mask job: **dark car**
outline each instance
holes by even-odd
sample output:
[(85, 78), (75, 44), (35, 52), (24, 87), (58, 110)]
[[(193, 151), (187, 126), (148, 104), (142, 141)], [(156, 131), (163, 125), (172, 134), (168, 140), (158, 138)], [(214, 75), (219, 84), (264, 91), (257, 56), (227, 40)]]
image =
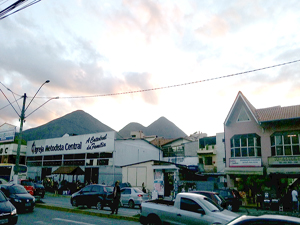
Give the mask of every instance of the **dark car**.
[(227, 225), (273, 225), (281, 224), (284, 225), (299, 225), (300, 223), (300, 218), (288, 216), (278, 215), (273, 215), (269, 214), (267, 215), (255, 216), (251, 216), (245, 215), (238, 217), (228, 223)]
[(238, 211), (240, 207), (242, 204), (242, 199), (238, 191), (234, 189), (229, 189), (230, 188), (226, 189), (219, 189), (214, 191), (217, 192), (226, 200), (227, 207), (226, 208), (231, 211), (235, 211), (234, 212)]
[(44, 198), (45, 194), (45, 188), (43, 184), (39, 183), (34, 183), (35, 190), (34, 192), (34, 196), (41, 196), (39, 197)]
[(194, 193), (201, 194), (211, 199), (217, 204), (223, 208), (227, 208), (226, 200), (217, 192), (205, 191), (191, 191), (189, 192)]
[(15, 207), (8, 199), (4, 194), (4, 193), (0, 191), (0, 224), (16, 224), (18, 220), (18, 218), (17, 211)]
[(21, 185), (17, 184), (10, 183), (6, 184), (1, 184), (0, 188), (1, 190), (15, 207), (16, 207), (18, 211), (22, 211), (26, 210), (33, 211), (35, 206), (35, 197), (28, 193), (26, 189)]
[(94, 184), (86, 186), (79, 191), (73, 194), (72, 195), (70, 200), (72, 205), (73, 206), (86, 205), (89, 209), (93, 206), (95, 206), (98, 210), (103, 209), (103, 207), (107, 206), (111, 207), (113, 198), (112, 199), (113, 192), (113, 188), (114, 187), (105, 185), (97, 184)]

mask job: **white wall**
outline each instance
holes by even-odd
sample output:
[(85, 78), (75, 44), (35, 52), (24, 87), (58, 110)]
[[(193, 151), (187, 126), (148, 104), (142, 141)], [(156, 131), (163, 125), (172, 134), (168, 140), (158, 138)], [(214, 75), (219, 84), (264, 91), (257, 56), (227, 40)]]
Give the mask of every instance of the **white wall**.
[(162, 160), (162, 151), (160, 150), (156, 147), (148, 143), (148, 142), (144, 140), (140, 140), (136, 139), (138, 140), (116, 140), (115, 143), (115, 150), (114, 154), (115, 166), (121, 166), (142, 162), (152, 160)]

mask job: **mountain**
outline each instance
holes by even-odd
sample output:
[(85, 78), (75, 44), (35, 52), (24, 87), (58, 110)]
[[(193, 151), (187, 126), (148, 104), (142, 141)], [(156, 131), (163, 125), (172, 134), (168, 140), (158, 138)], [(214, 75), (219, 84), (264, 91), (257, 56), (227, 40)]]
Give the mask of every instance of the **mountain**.
[(22, 138), (27, 141), (54, 138), (62, 137), (65, 133), (79, 135), (93, 133), (112, 131), (114, 130), (93, 117), (89, 114), (81, 110), (77, 110), (64, 116), (57, 119), (53, 120), (48, 123), (41, 126), (24, 131)]
[[(81, 110), (77, 110), (64, 116), (57, 119), (51, 121), (41, 126), (23, 131), (23, 134), (22, 138), (27, 141), (54, 138), (62, 137), (65, 133), (79, 135), (102, 132), (113, 131), (113, 129), (106, 125), (101, 122), (87, 113)], [(120, 130), (117, 134), (117, 138), (126, 138), (130, 137), (130, 131), (142, 131), (147, 136), (151, 135), (155, 135), (166, 138), (176, 138), (188, 136), (182, 131), (176, 125), (168, 120), (164, 117), (161, 117), (150, 125), (146, 127), (138, 123), (130, 123)]]
[(130, 132), (133, 131), (143, 131), (143, 132), (146, 136), (155, 135), (166, 138), (176, 138), (188, 136), (186, 134), (173, 123), (164, 117), (160, 117), (159, 119), (155, 121), (147, 127), (145, 127), (138, 123), (130, 123), (120, 130), (119, 133), (122, 137), (130, 137)]

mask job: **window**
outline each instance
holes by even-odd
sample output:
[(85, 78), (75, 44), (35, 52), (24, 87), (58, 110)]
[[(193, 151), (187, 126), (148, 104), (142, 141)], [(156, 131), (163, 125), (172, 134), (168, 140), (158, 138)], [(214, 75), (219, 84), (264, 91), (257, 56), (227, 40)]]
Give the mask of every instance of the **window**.
[(212, 157), (205, 157), (205, 165), (212, 165)]
[(261, 137), (256, 134), (245, 134), (243, 135), (236, 135), (232, 137), (230, 141), (231, 147), (231, 157), (261, 157)]
[(201, 206), (200, 206), (194, 201), (190, 199), (185, 198), (181, 198), (180, 205), (180, 209), (192, 212), (199, 212), (200, 209), (202, 209)]
[(242, 107), (238, 117), (237, 122), (251, 121), (250, 120), (250, 118), (247, 113), (244, 107)]
[(296, 155), (300, 155), (299, 149), (300, 131), (290, 131), (286, 132), (279, 132), (275, 133), (270, 137), (271, 141), (271, 152), (272, 156), (283, 156)]

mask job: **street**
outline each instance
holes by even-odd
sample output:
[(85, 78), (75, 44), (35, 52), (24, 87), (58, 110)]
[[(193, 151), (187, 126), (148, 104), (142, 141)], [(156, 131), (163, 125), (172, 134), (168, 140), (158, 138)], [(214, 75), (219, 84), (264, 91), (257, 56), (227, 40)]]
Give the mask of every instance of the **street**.
[(109, 218), (93, 216), (75, 213), (65, 212), (53, 210), (42, 208), (35, 208), (34, 212), (30, 213), (25, 213), (19, 214), (18, 225), (38, 224), (51, 225), (94, 225), (98, 224), (109, 225), (115, 224), (126, 225), (141, 224), (138, 222), (128, 221), (117, 218)]

